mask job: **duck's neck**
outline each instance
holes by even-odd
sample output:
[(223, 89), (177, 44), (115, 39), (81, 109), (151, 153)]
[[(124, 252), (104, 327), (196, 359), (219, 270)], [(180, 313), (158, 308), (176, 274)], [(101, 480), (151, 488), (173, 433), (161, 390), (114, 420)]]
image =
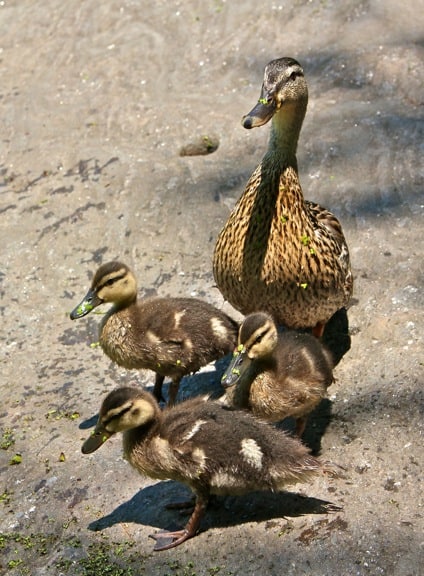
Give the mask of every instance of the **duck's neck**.
[(297, 163), (296, 154), (298, 141), (304, 117), (306, 112), (307, 99), (293, 103), (288, 103), (282, 106), (272, 119), (271, 131), (268, 149), (263, 162), (269, 162), (281, 173), (286, 167), (293, 167), (297, 172)]

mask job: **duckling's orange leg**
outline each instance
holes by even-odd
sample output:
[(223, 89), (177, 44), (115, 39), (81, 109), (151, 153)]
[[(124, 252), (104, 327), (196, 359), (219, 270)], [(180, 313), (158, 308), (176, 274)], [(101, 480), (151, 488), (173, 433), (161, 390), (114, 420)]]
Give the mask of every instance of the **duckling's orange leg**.
[(324, 332), (325, 327), (325, 323), (320, 322), (316, 324), (316, 325), (312, 330), (312, 334), (318, 339), (322, 337)]
[(168, 550), (177, 546), (196, 535), (200, 525), (201, 520), (207, 507), (208, 501), (208, 496), (198, 495), (196, 499), (196, 502), (194, 510), (184, 529), (179, 531), (169, 532), (164, 531), (150, 536), (152, 538), (157, 541), (154, 547), (154, 551)]

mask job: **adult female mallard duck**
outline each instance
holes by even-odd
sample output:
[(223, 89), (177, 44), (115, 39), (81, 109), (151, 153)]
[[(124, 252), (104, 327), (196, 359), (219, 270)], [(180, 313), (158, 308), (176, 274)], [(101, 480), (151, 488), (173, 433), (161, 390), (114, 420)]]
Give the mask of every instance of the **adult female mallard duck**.
[(169, 393), (169, 402), (174, 404), (178, 391), (180, 382), (184, 375), (197, 371), (201, 367), (227, 354), (234, 348), (237, 338), (238, 324), (224, 313), (206, 302), (193, 298), (152, 298), (137, 302), (137, 286), (135, 278), (129, 267), (120, 262), (114, 261), (102, 265), (95, 274), (90, 289), (82, 301), (70, 314), (71, 319), (81, 318), (103, 303), (113, 303), (100, 324), (99, 339), (103, 351), (117, 364), (129, 369), (150, 369), (156, 373), (154, 393), (159, 401), (162, 396), (162, 386), (165, 376), (172, 378)]
[(125, 387), (112, 391), (104, 400), (100, 410), (98, 422), (93, 434), (83, 443), (82, 452), (88, 454), (96, 450), (111, 436), (117, 432), (123, 432), (123, 445), (126, 458), (140, 473), (155, 479), (172, 479), (186, 484), (195, 494), (195, 508), (184, 529), (176, 532), (160, 532), (152, 536), (156, 541), (155, 550), (165, 550), (176, 546), (196, 535), (211, 494), (237, 495), (259, 490), (264, 491), (282, 491), (288, 484), (306, 481), (315, 475), (325, 472), (334, 473), (333, 467), (314, 458), (300, 441), (242, 411), (232, 412), (205, 397), (197, 397), (161, 411), (156, 401), (152, 395), (140, 389)]
[(353, 283), (348, 248), (339, 222), (334, 215), (317, 204), (304, 200), (298, 176), (296, 152), (299, 135), (307, 107), (308, 92), (303, 70), (299, 63), (290, 57), (271, 61), (266, 67), (260, 100), (248, 115), (243, 118), (243, 126), (248, 129), (264, 125), (272, 118), (271, 134), (267, 152), (248, 182), (246, 188), (217, 239), (213, 262), (215, 280), (225, 299), (245, 315), (261, 309), (272, 314), (276, 322), (291, 328), (312, 328), (316, 336), (322, 336), (325, 324), (336, 311), (348, 304), (352, 291)]
[(259, 312), (247, 316), (240, 327), (237, 347), (232, 360), (222, 379), (222, 383), (227, 389), (226, 394), (219, 400), (223, 405), (251, 410), (254, 415), (271, 422), (276, 422), (290, 416), (296, 418), (296, 430), (299, 437), (304, 433), (307, 415), (313, 410), (326, 395), (327, 388), (333, 381), (333, 361), (330, 353), (313, 335), (290, 330), (279, 333), (271, 316), (265, 313)]

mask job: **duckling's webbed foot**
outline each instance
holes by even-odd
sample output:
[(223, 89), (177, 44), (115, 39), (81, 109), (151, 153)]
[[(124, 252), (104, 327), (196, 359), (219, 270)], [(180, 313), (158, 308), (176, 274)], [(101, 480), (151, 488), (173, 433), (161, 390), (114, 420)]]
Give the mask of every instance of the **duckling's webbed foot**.
[(170, 549), (175, 547), (179, 545), (188, 539), (194, 536), (196, 534), (189, 534), (187, 530), (185, 529), (179, 531), (171, 532), (164, 531), (150, 536), (152, 538), (156, 541), (156, 543), (153, 549), (155, 551), (161, 551)]
[(152, 538), (157, 541), (154, 547), (154, 551), (161, 551), (176, 547), (185, 541), (193, 537), (197, 534), (201, 520), (207, 507), (208, 501), (208, 497), (204, 495), (197, 495), (196, 504), (192, 514), (184, 529), (179, 531), (171, 532), (164, 531), (150, 536)]

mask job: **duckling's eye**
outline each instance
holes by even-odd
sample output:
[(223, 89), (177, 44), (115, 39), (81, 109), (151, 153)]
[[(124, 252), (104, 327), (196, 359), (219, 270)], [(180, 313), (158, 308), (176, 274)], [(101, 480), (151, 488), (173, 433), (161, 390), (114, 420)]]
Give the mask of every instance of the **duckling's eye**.
[(298, 74), (297, 72), (293, 71), (290, 76), (290, 78), (289, 76), (290, 80), (294, 81), (297, 78)]
[(107, 286), (112, 286), (114, 283), (114, 279), (108, 279), (105, 283), (104, 285)]

